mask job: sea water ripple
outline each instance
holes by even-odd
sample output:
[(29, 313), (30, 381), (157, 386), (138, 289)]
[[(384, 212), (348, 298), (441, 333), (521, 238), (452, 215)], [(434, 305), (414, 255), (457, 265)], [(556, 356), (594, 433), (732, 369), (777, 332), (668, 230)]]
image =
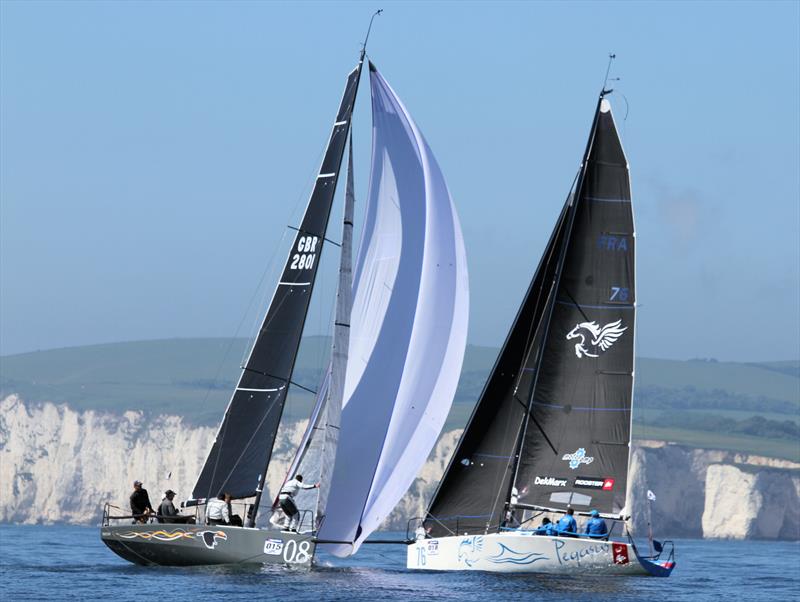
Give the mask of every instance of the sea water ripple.
[(365, 545), (356, 557), (344, 560), (321, 553), (318, 566), (311, 570), (286, 569), (281, 567), (234, 567), (148, 568), (131, 565), (114, 555), (99, 539), (99, 529), (70, 526), (24, 526), (0, 525), (0, 589), (7, 600), (143, 600), (163, 598), (173, 601), (280, 599), (294, 602), (332, 600), (420, 601), (425, 600), (469, 601), (474, 600), (607, 600), (616, 602), (656, 599), (699, 602), (729, 598), (739, 601), (783, 600), (800, 599), (800, 542), (678, 540), (676, 546), (678, 566), (670, 578), (552, 576), (542, 575), (503, 575), (483, 573), (427, 573), (405, 570), (405, 548), (395, 545)]

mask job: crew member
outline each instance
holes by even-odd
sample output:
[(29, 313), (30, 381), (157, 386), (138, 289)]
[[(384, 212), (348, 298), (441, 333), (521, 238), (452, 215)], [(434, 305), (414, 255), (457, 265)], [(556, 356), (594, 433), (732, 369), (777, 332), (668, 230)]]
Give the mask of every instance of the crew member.
[(220, 493), (216, 499), (212, 499), (207, 502), (206, 511), (206, 522), (210, 525), (226, 525), (230, 523), (229, 503), (230, 496), (226, 501), (226, 494)]
[(299, 474), (292, 479), (286, 482), (281, 489), (278, 499), (281, 508), (289, 520), (288, 525), (288, 531), (297, 531), (297, 521), (299, 517), (299, 512), (294, 501), (294, 497), (300, 489), (309, 489), (318, 488), (321, 484), (307, 485), (303, 484), (303, 476)]
[(604, 520), (599, 515), (597, 510), (593, 509), (590, 513), (591, 517), (587, 522), (585, 526), (585, 534), (593, 538), (607, 538), (608, 534), (608, 529)]
[(132, 514), (135, 522), (146, 523), (151, 513), (155, 513), (152, 507), (147, 490), (143, 488), (141, 480), (135, 480), (133, 483), (134, 490), (130, 496), (130, 505)]
[(194, 523), (194, 517), (181, 515), (175, 506), (173, 500), (176, 494), (170, 489), (168, 489), (160, 505), (158, 517), (159, 517), (159, 522), (170, 523)]
[(548, 517), (544, 517), (541, 524), (534, 532), (535, 536), (536, 535), (556, 536), (556, 530), (554, 525)]
[(570, 537), (578, 537), (578, 530), (576, 521), (574, 518), (574, 508), (568, 508), (566, 513), (559, 521), (556, 526), (557, 531), (559, 536)]

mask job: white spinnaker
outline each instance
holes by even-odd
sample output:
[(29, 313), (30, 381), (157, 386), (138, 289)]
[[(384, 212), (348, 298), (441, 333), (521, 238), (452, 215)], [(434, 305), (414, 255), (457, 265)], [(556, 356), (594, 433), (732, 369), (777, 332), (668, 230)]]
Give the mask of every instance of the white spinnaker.
[(363, 235), (357, 258), (350, 342), (339, 447), (325, 519), (321, 527), (319, 539), (346, 543), (329, 546), (331, 552), (342, 557), (356, 552), (362, 541), (386, 518), (416, 477), (437, 439), (452, 404), (464, 357), (468, 322), (468, 281), (466, 259), (459, 222), (446, 183), (433, 154), (401, 101), (372, 65), (370, 69), (373, 111), (373, 147), (369, 194)]

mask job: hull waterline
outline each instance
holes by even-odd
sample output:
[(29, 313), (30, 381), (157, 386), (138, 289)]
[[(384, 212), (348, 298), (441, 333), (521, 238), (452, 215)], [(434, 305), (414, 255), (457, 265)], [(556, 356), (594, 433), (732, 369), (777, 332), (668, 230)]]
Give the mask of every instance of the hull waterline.
[(193, 566), (235, 564), (277, 564), (307, 567), (311, 565), (315, 549), (311, 533), (294, 533), (218, 525), (214, 526), (169, 524), (108, 525), (101, 528), (101, 540), (113, 551), (125, 560), (139, 565), (176, 566)]
[(542, 573), (595, 574), (655, 576), (668, 576), (676, 564), (672, 561), (654, 561), (640, 557), (635, 547), (629, 543), (586, 539), (543, 536), (517, 532), (480, 535), (451, 536), (434, 539), (420, 539), (407, 547), (407, 569), (443, 571), (480, 571), (510, 573)]

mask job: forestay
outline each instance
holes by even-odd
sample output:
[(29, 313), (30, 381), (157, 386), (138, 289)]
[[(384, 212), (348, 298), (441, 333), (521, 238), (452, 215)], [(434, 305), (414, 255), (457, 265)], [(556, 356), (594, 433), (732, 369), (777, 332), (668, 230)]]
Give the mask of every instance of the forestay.
[(291, 379), (297, 352), (315, 280), (343, 153), (346, 145), (361, 67), (360, 63), (349, 75), (320, 169), (310, 199), (271, 302), (231, 399), (211, 450), (193, 491), (193, 499), (213, 497), (222, 492), (230, 493), (234, 499), (260, 495)]
[(465, 252), (458, 219), (443, 176), (433, 154), (400, 99), (370, 63), (373, 116), (373, 145), (370, 184), (363, 236), (357, 257), (349, 353), (339, 447), (328, 503), (327, 514), (319, 533), (320, 540), (349, 542), (331, 546), (333, 554), (343, 556), (354, 553), (366, 537), (380, 525), (411, 484), (436, 441), (447, 417), (459, 378), (466, 344), (468, 316), (468, 284)]

